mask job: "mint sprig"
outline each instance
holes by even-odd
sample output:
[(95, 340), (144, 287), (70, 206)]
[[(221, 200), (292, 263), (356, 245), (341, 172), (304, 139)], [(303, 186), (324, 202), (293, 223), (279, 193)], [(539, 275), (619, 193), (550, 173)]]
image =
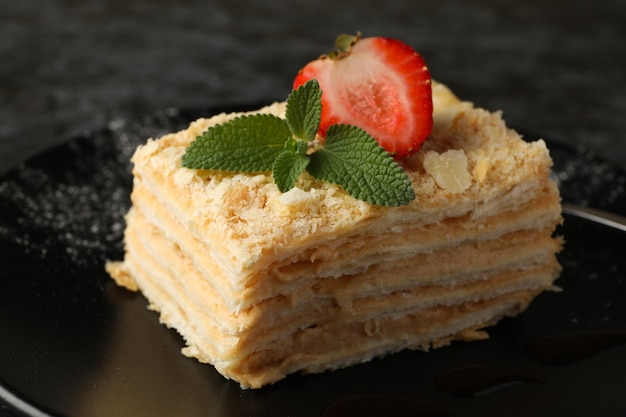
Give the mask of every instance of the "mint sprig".
[(301, 174), (306, 170), (314, 178), (339, 185), (353, 197), (379, 206), (397, 206), (407, 204), (415, 198), (411, 183), (401, 166), (364, 130), (355, 126), (344, 124), (332, 125), (327, 130), (324, 144), (315, 139), (319, 127), (321, 115), (321, 92), (317, 80), (311, 80), (292, 92), (287, 99), (286, 119), (266, 114), (257, 114), (240, 116), (228, 122), (211, 127), (189, 145), (182, 158), (182, 166), (193, 169), (202, 169), (238, 172), (259, 172), (272, 171), (275, 184), (282, 193), (293, 188)]

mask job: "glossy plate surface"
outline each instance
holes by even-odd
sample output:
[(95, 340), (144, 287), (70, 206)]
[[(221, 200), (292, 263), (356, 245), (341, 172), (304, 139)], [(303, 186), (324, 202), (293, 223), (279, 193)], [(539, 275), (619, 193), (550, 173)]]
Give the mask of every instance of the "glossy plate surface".
[[(429, 352), (405, 352), (350, 368), (319, 375), (295, 375), (262, 390), (241, 390), (236, 383), (225, 380), (211, 367), (180, 355), (183, 342), (176, 332), (160, 325), (156, 314), (148, 310), (144, 297), (116, 287), (104, 271), (104, 261), (122, 258), (123, 215), (127, 211), (132, 180), (129, 159), (136, 146), (149, 138), (183, 128), (199, 115), (242, 109), (234, 107), (162, 114), (132, 123), (117, 122), (102, 130), (85, 134), (22, 164), (0, 179), (0, 397), (15, 408), (37, 414), (90, 417), (119, 415), (182, 416), (271, 416), (370, 415), (543, 416), (580, 415), (609, 416), (626, 415), (626, 278), (625, 233), (568, 216), (560, 232), (568, 240), (560, 258), (565, 270), (558, 282), (564, 292), (541, 294), (521, 316), (503, 321), (490, 330), (490, 341), (456, 344)], [(549, 143), (555, 163), (554, 171), (565, 200), (626, 214), (626, 172), (585, 152)]]

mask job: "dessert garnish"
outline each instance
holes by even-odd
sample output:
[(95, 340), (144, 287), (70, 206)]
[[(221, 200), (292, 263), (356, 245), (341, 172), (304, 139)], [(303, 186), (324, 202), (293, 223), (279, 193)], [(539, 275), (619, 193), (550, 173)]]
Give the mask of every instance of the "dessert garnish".
[(187, 168), (236, 172), (263, 172), (272, 171), (273, 179), (280, 191), (286, 192), (294, 187), (299, 177), (305, 170), (314, 178), (341, 186), (346, 192), (356, 198), (375, 205), (384, 206), (406, 205), (416, 197), (411, 184), (403, 169), (392, 156), (367, 132), (361, 128), (336, 119), (337, 123), (324, 125), (324, 141), (317, 135), (323, 112), (322, 98), (323, 94), (317, 80), (312, 79), (301, 84), (291, 92), (287, 100), (285, 119), (270, 114), (251, 114), (239, 116), (228, 122), (211, 127), (189, 145), (182, 158), (182, 166)]
[(335, 50), (309, 63), (301, 69), (294, 81), (294, 88), (312, 79), (318, 80), (322, 93), (322, 111), (319, 133), (323, 137), (329, 127), (337, 123), (346, 123), (358, 126), (365, 130), (397, 159), (405, 158), (418, 150), (431, 132), (433, 124), (432, 114), (433, 110), (431, 77), (423, 58), (408, 45), (398, 40), (381, 37), (362, 38), (358, 35), (340, 35), (335, 42)]

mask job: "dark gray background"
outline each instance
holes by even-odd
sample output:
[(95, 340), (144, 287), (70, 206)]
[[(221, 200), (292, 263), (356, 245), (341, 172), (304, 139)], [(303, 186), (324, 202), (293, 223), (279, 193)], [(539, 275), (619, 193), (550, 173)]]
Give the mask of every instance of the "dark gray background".
[[(198, 108), (241, 103), (260, 103), (286, 97), (297, 70), (308, 61), (329, 50), (337, 33), (361, 31), (366, 36), (378, 35), (401, 38), (423, 54), (435, 79), (449, 85), (460, 97), (492, 110), (502, 110), (511, 127), (575, 146), (583, 146), (621, 166), (626, 166), (626, 3), (621, 0), (600, 1), (530, 0), (517, 1), (487, 0), (444, 1), (288, 0), (241, 1), (89, 0), (24, 0), (0, 2), (0, 175), (23, 159), (86, 131), (100, 129), (113, 122), (131, 120), (172, 108)], [(9, 412), (0, 404), (0, 416)]]
[(297, 69), (330, 48), (337, 33), (361, 31), (365, 36), (380, 35), (401, 38), (425, 56), (434, 78), (451, 86), (461, 97), (493, 110), (502, 110), (510, 126), (564, 143), (581, 144), (622, 166), (626, 157), (626, 3), (619, 0), (590, 2), (586, 0), (566, 1), (545, 0), (503, 1), (499, 0), (433, 1), (274, 0), (254, 1), (76, 0), (54, 1), (24, 0), (0, 4), (0, 174), (24, 158), (88, 130), (101, 128), (111, 121), (132, 119), (170, 108), (202, 107), (230, 103), (253, 103), (285, 98)]

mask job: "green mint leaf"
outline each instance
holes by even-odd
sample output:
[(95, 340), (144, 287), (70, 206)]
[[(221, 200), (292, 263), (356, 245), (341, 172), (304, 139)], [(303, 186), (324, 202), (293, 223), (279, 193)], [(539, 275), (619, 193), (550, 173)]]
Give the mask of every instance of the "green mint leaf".
[(279, 154), (275, 160), (272, 168), (274, 181), (281, 192), (286, 192), (290, 190), (294, 187), (297, 180), (302, 173), (306, 168), (310, 161), (310, 156), (301, 153), (297, 153), (289, 149), (285, 149), (282, 153)]
[(213, 126), (196, 139), (190, 144), (182, 158), (182, 166), (194, 169), (206, 169), (236, 172), (261, 172), (271, 170), (276, 157), (284, 150), (285, 142), (292, 136), (289, 127), (285, 120), (269, 114), (256, 114), (240, 116), (226, 123)]
[(286, 119), (291, 131), (294, 136), (311, 142), (315, 137), (319, 127), (321, 115), (321, 92), (317, 80), (313, 79), (302, 85), (291, 93), (287, 99), (286, 112)]
[(296, 153), (304, 155), (308, 152), (309, 146), (308, 142), (303, 140), (297, 139), (292, 137), (285, 142), (284, 149), (289, 150)]
[(326, 142), (324, 147), (311, 154), (311, 161), (306, 169), (315, 178), (342, 186), (348, 193), (354, 197), (375, 205), (386, 206), (397, 206), (407, 204), (414, 199), (415, 195), (410, 182), (402, 167), (369, 135), (363, 130), (354, 126), (342, 124), (330, 126), (327, 131)]

